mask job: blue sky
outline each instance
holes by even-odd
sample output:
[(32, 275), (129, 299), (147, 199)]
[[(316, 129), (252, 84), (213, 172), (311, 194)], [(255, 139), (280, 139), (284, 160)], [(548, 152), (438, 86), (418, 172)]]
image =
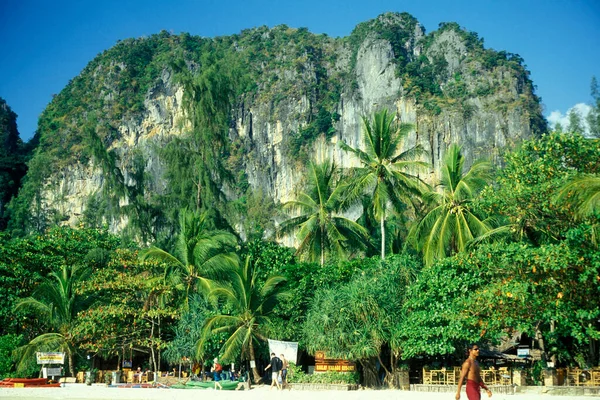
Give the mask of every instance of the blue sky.
[(0, 0), (0, 95), (18, 115), (17, 123), (23, 139), (28, 140), (34, 133), (39, 115), (55, 95), (98, 54), (125, 38), (147, 36), (164, 29), (175, 34), (182, 32), (208, 37), (233, 34), (247, 28), (285, 24), (291, 27), (306, 27), (313, 33), (325, 33), (332, 37), (347, 36), (358, 23), (371, 19), (384, 12), (408, 12), (415, 16), (428, 32), (436, 30), (440, 22), (455, 22), (484, 38), (486, 47), (519, 54), (523, 57), (544, 104), (544, 115), (558, 118), (578, 103), (591, 103), (590, 82), (593, 75), (600, 79), (600, 1), (596, 0), (477, 0), (397, 0), (293, 1), (242, 0), (162, 1), (154, 0), (88, 1)]

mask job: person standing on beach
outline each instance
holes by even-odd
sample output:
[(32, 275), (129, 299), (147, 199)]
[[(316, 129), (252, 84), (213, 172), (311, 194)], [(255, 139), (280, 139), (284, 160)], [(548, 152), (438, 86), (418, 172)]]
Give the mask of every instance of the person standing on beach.
[(289, 365), (289, 361), (285, 358), (284, 354), (280, 354), (280, 358), (282, 362), (281, 378), (281, 382), (282, 388), (286, 387), (287, 385), (287, 376)]
[(468, 359), (463, 363), (458, 383), (458, 388), (455, 397), (456, 400), (460, 399), (461, 388), (466, 378), (466, 392), (468, 400), (480, 400), (481, 398), (480, 388), (484, 389), (489, 397), (491, 397), (492, 393), (482, 380), (480, 372), (481, 370), (477, 358), (479, 355), (479, 346), (475, 344), (468, 345)]
[(222, 367), (220, 363), (218, 363), (218, 358), (214, 358), (213, 363), (213, 365), (211, 369), (211, 372), (213, 372), (214, 386), (216, 390), (217, 388), (222, 390), (222, 386), (219, 381), (221, 380), (221, 377)]
[(265, 368), (265, 371), (271, 367), (271, 374), (272, 380), (270, 389), (272, 389), (275, 384), (278, 389), (282, 389), (281, 383), (279, 381), (280, 376), (282, 367), (282, 361), (278, 358), (274, 352), (270, 354), (271, 356), (270, 364)]

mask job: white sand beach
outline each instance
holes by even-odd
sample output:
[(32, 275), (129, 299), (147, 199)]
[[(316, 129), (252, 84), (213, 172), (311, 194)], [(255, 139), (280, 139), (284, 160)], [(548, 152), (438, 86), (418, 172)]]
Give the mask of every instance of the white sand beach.
[[(267, 386), (255, 386), (251, 391), (228, 391), (177, 389), (130, 388), (107, 387), (103, 385), (68, 384), (60, 388), (0, 388), (0, 399), (14, 399), (25, 400), (36, 399), (87, 400), (91, 399), (100, 400), (119, 400), (123, 399), (140, 400), (205, 400), (269, 400), (274, 399), (297, 400), (333, 400), (337, 399), (352, 400), (454, 400), (454, 393), (431, 393), (410, 391), (390, 390), (327, 391), (303, 391), (297, 390), (271, 391)], [(498, 394), (493, 396), (492, 400), (579, 400), (583, 398), (591, 400), (600, 400), (600, 396), (555, 396), (547, 394), (531, 394), (527, 393), (510, 395)], [(467, 400), (464, 392), (460, 400)], [(488, 399), (483, 393), (482, 399)]]

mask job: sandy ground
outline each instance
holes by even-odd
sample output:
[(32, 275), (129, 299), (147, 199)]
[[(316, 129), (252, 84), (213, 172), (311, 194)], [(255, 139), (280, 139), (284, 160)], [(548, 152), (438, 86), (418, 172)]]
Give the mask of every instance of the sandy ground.
[[(337, 399), (352, 400), (454, 400), (454, 393), (433, 393), (392, 390), (327, 391), (301, 391), (297, 390), (273, 391), (264, 386), (255, 386), (251, 391), (227, 391), (175, 389), (122, 388), (99, 385), (87, 386), (83, 384), (67, 384), (62, 388), (0, 388), (0, 399), (17, 399), (21, 400), (40, 399), (55, 399), (78, 400), (82, 399), (113, 400), (127, 399), (140, 400), (164, 400), (210, 400), (214, 399), (223, 400), (282, 400), (333, 400)], [(507, 395), (497, 394), (492, 397), (493, 400), (576, 400), (586, 399), (593, 400), (600, 400), (600, 397), (592, 396), (560, 396), (525, 394)], [(463, 392), (460, 400), (467, 400)], [(484, 394), (481, 399), (488, 399)]]

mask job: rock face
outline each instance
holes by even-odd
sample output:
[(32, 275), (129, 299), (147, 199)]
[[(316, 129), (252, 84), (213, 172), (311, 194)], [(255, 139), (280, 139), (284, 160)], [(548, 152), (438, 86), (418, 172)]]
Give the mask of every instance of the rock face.
[[(293, 68), (263, 66), (265, 76), (270, 72), (272, 86), (259, 81), (257, 90), (239, 95), (233, 104), (230, 115), (229, 138), (243, 154), (238, 154), (249, 185), (271, 196), (276, 203), (288, 201), (300, 186), (305, 169), (306, 160), (289, 153), (289, 140), (307, 127), (318, 108), (321, 94), (314, 88), (326, 78), (330, 83), (340, 76), (336, 100), (324, 106), (333, 115), (331, 131), (303, 144), (303, 149), (310, 158), (328, 156), (344, 168), (358, 165), (356, 160), (340, 149), (339, 142), (343, 141), (353, 147), (363, 147), (361, 135), (362, 118), (384, 108), (394, 112), (399, 120), (414, 124), (415, 129), (405, 146), (422, 145), (426, 150), (431, 168), (426, 180), (433, 182), (440, 162), (451, 142), (461, 144), (468, 163), (479, 158), (487, 158), (498, 164), (503, 151), (537, 134), (535, 121), (542, 118), (538, 100), (524, 69), (515, 68), (508, 62), (486, 66), (486, 59), (476, 56), (490, 51), (469, 43), (463, 30), (447, 28), (427, 35), (418, 23), (407, 24), (405, 15), (387, 14), (358, 28), (349, 39), (323, 39), (322, 53), (319, 59), (299, 56)], [(152, 81), (144, 94), (142, 109), (111, 122), (115, 133), (103, 141), (107, 151), (115, 155), (116, 165), (126, 184), (133, 182), (135, 154), (143, 154), (143, 172), (147, 177), (143, 196), (168, 193), (171, 188), (165, 177), (165, 161), (159, 157), (157, 149), (188, 132), (191, 126), (184, 104), (184, 89), (173, 76), (172, 70), (166, 63), (158, 77)], [(91, 157), (72, 162), (47, 174), (42, 183), (42, 208), (57, 210), (70, 225), (79, 223), (91, 199), (107, 187), (106, 171)], [(426, 77), (429, 73), (435, 80), (435, 91), (426, 94), (415, 82)], [(113, 231), (122, 231), (128, 224), (127, 216), (107, 220)], [(397, 35), (391, 38), (368, 29), (368, 24), (384, 27)], [(120, 205), (125, 206), (137, 200), (126, 194), (118, 198)], [(275, 28), (262, 33), (261, 41), (278, 33)], [(104, 108), (119, 95), (113, 93), (104, 99)], [(237, 194), (231, 189), (226, 192), (233, 199)], [(289, 61), (288, 53), (279, 58)], [(232, 46), (240, 46), (239, 41), (234, 40)], [(60, 128), (52, 135), (62, 135)], [(420, 65), (416, 74), (410, 71)]]

